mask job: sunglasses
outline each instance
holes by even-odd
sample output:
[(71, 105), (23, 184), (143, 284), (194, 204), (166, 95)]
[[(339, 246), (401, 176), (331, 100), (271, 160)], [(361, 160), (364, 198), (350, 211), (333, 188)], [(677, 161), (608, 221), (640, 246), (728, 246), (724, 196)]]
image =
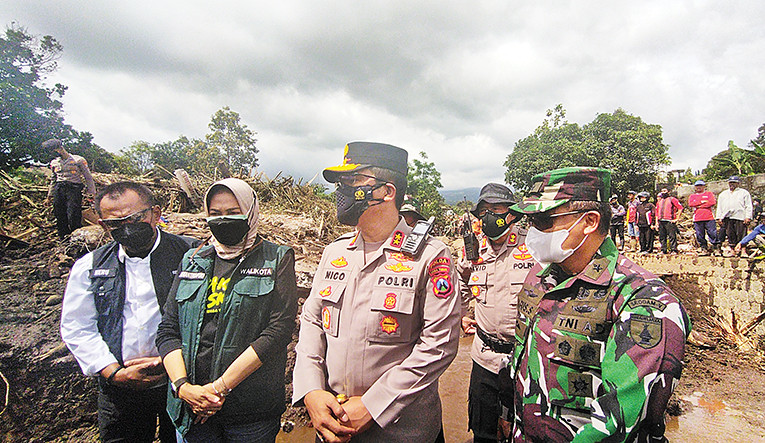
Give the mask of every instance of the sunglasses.
[(127, 216), (119, 218), (101, 219), (100, 220), (105, 226), (111, 229), (117, 228), (125, 224), (140, 223), (144, 218), (146, 213), (153, 209), (150, 207), (136, 212), (135, 212)]
[(554, 221), (555, 218), (568, 215), (590, 212), (592, 210), (578, 210), (574, 211), (571, 211), (549, 215), (542, 214), (528, 215), (531, 226), (541, 231), (545, 231), (553, 227)]
[(365, 178), (369, 178), (375, 180), (375, 184), (382, 182), (383, 183), (388, 183), (383, 180), (378, 179), (378, 178), (371, 175), (360, 173), (356, 173), (352, 174), (344, 174), (339, 176), (335, 186), (341, 185), (351, 187), (357, 187), (359, 182)]

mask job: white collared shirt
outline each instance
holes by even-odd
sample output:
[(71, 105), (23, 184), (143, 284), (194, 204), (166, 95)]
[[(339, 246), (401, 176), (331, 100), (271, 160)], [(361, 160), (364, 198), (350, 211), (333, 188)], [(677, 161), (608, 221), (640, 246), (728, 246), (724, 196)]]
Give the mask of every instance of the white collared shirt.
[[(117, 361), (98, 331), (96, 310), (93, 295), (88, 289), (91, 282), (88, 274), (93, 265), (93, 253), (91, 252), (80, 259), (72, 266), (62, 305), (61, 334), (64, 341), (77, 360), (84, 374), (90, 376), (96, 375), (105, 367)], [(123, 317), (122, 361), (143, 357), (152, 357), (159, 356), (155, 343), (157, 329), (161, 319), (161, 315), (151, 275), (150, 260), (151, 253), (156, 249), (160, 241), (160, 234), (157, 238), (151, 251), (145, 258), (127, 256), (122, 246), (118, 246), (118, 261), (125, 263), (126, 283)]]

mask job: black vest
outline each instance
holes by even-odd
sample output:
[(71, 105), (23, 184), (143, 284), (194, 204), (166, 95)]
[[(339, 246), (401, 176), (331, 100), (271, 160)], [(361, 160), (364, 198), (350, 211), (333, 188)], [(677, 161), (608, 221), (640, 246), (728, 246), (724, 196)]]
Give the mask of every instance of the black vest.
[[(89, 274), (91, 282), (88, 291), (93, 294), (97, 315), (97, 324), (98, 330), (114, 357), (123, 365), (122, 351), (123, 313), (125, 298), (126, 279), (125, 266), (118, 258), (118, 243), (112, 242), (94, 251), (92, 267)], [(151, 254), (150, 266), (153, 285), (159, 306), (162, 311), (176, 271), (183, 256), (188, 249), (199, 244), (198, 240), (171, 234), (159, 230), (160, 241), (157, 247)]]

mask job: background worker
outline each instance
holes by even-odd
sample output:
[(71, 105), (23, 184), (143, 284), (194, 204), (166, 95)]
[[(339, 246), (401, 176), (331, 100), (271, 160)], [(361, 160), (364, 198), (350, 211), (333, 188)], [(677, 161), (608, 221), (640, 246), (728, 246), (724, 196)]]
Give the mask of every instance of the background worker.
[(610, 233), (612, 239), (616, 244), (618, 235), (620, 242), (618, 243), (620, 251), (624, 249), (625, 242), (624, 235), (624, 223), (627, 212), (623, 206), (618, 201), (618, 196), (614, 194), (609, 200), (611, 212)]
[(722, 246), (726, 238), (728, 239), (728, 246), (724, 254), (730, 256), (733, 252), (732, 248), (736, 246), (746, 234), (747, 225), (752, 218), (753, 208), (750, 193), (739, 186), (740, 182), (739, 176), (731, 176), (728, 180), (729, 189), (723, 191), (718, 195), (715, 218), (720, 226), (718, 243)]
[[(517, 202), (507, 186), (490, 182), (482, 188), (478, 201), (471, 213), (481, 221), (482, 230), (487, 240), (480, 245), (478, 259), (470, 261), (463, 255), (457, 265), (457, 271), (460, 277), (460, 293), (462, 297), (462, 329), (467, 334), (476, 333), (471, 349), (473, 364), (470, 377), (468, 407), (468, 427), (473, 433), (475, 442), (495, 442), (509, 436), (511, 423), (506, 421), (500, 425), (499, 369), (503, 357), (513, 353), (515, 338), (515, 323), (517, 315), (517, 295), (528, 271), (535, 263), (527, 251), (524, 243), (527, 231), (515, 225), (519, 215), (510, 212), (509, 207)], [(475, 320), (467, 315), (468, 303), (475, 299)], [(503, 407), (512, 408), (512, 396), (508, 395)]]
[(663, 188), (658, 195), (656, 207), (660, 244), (662, 253), (667, 254), (671, 253), (678, 254), (677, 233), (678, 233), (677, 224), (678, 219), (683, 207), (679, 200), (668, 192), (667, 188)]
[[(691, 194), (688, 199), (688, 203), (689, 207), (693, 208), (693, 220), (695, 233), (699, 249), (699, 253), (707, 255), (711, 252), (715, 250), (718, 244), (716, 224), (713, 209), (716, 203), (716, 199), (713, 193), (706, 190), (706, 183), (702, 180), (697, 180), (694, 184), (695, 193)], [(707, 235), (709, 238), (709, 245), (707, 242)]]
[(53, 174), (51, 180), (48, 192), (48, 198), (52, 201), (59, 240), (62, 240), (74, 231), (82, 226), (82, 210), (83, 190), (86, 186), (88, 194), (95, 197), (96, 191), (94, 182), (86, 160), (81, 156), (70, 154), (65, 150), (60, 140), (56, 139), (50, 139), (42, 143), (43, 150), (51, 151), (58, 156), (51, 161), (49, 166)]
[(399, 212), (404, 218), (408, 226), (414, 227), (417, 222), (421, 220), (425, 220), (425, 218), (421, 213), (421, 208), (419, 202), (415, 199), (408, 195), (406, 195), (403, 203)]
[(340, 223), (356, 227), (355, 231), (342, 236), (325, 248), (313, 282), (311, 292), (303, 307), (293, 380), (293, 402), (305, 404), (317, 433), (326, 442), (348, 441), (352, 436), (354, 442), (444, 442), (438, 379), (456, 356), (459, 338), (459, 297), (455, 291), (456, 277), (449, 248), (432, 236), (425, 236), (420, 250), (409, 250), (411, 229), (399, 214), (406, 188), (407, 152), (400, 148), (382, 143), (352, 142), (346, 146), (343, 164), (323, 170), (325, 180), (336, 184), (337, 212)]

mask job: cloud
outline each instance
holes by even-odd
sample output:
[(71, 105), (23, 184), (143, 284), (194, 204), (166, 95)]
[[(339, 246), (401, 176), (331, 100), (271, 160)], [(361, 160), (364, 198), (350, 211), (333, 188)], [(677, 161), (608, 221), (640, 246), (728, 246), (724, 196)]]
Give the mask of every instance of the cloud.
[(262, 171), (274, 175), (280, 171), (310, 180), (323, 166), (339, 163), (344, 143), (354, 140), (380, 140), (407, 148), (411, 159), (424, 150), (442, 174), (442, 182), (448, 190), (503, 180), (505, 159), (519, 139), (526, 137), (542, 122), (546, 110), (562, 102), (569, 121), (586, 124), (598, 114), (621, 108), (649, 123), (662, 125), (675, 167), (700, 169), (731, 140), (744, 147), (762, 124), (765, 89), (760, 72), (765, 52), (765, 32), (758, 19), (765, 15), (765, 4), (755, 0), (732, 2), (580, 2), (430, 1), (224, 2), (183, 1), (106, 3), (94, 1), (58, 2), (6, 0), (0, 8), (0, 17), (6, 24), (15, 19), (34, 33), (54, 35), (66, 48), (54, 80), (70, 86), (64, 100), (68, 123), (94, 134), (96, 143), (114, 152), (137, 139), (160, 143), (180, 136), (203, 137), (211, 115), (226, 104), (241, 115), (243, 122), (258, 133)]

